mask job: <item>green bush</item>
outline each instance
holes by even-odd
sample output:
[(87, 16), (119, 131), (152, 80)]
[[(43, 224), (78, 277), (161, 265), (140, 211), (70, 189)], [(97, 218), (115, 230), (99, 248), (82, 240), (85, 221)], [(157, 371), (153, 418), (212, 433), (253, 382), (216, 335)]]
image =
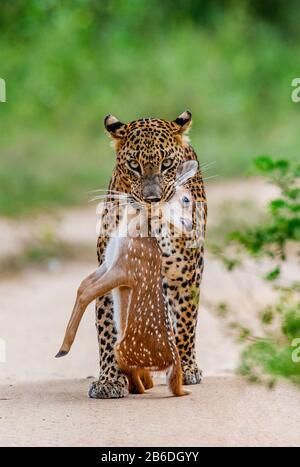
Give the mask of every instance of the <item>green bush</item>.
[[(241, 264), (249, 256), (256, 261), (267, 258), (270, 269), (263, 279), (271, 286), (276, 297), (272, 303), (262, 310), (255, 310), (258, 314), (261, 326), (261, 335), (257, 336), (253, 330), (244, 327), (238, 322), (229, 323), (237, 332), (239, 339), (243, 344), (240, 371), (252, 380), (257, 381), (266, 379), (271, 385), (279, 377), (285, 377), (300, 384), (300, 360), (293, 358), (295, 347), (295, 339), (299, 339), (298, 345), (300, 349), (300, 283), (298, 279), (282, 281), (282, 266), (291, 256), (299, 259), (300, 253), (300, 165), (293, 164), (286, 160), (278, 160), (263, 156), (256, 159), (254, 165), (255, 173), (262, 175), (270, 182), (279, 188), (280, 194), (277, 198), (269, 202), (267, 214), (264, 221), (259, 224), (229, 233), (224, 250), (220, 256), (231, 272), (237, 264)], [(222, 308), (226, 310), (226, 317), (230, 316), (230, 309), (223, 304)], [(230, 249), (231, 257), (227, 259), (226, 246)], [(221, 251), (220, 247), (216, 251)]]

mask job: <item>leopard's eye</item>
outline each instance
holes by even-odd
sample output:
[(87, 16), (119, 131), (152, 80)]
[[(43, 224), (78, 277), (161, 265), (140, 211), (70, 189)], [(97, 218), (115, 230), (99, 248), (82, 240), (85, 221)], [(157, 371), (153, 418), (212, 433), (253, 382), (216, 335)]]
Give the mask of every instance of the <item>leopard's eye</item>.
[(171, 167), (172, 163), (173, 162), (171, 158), (167, 158), (165, 159), (164, 159), (162, 163), (162, 167), (163, 169), (167, 169), (167, 168)]
[(140, 171), (140, 167), (139, 163), (135, 160), (132, 160), (128, 162), (129, 167), (133, 170), (136, 171)]

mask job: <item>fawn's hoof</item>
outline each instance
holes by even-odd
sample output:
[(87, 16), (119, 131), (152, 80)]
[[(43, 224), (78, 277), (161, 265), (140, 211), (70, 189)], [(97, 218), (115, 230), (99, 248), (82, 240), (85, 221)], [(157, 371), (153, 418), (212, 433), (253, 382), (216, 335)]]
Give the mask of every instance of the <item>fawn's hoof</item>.
[(202, 380), (202, 370), (200, 370), (197, 368), (185, 368), (187, 369), (183, 369), (183, 384), (185, 385), (189, 385), (200, 384)]
[(110, 399), (123, 398), (129, 395), (128, 387), (122, 383), (118, 382), (109, 382), (101, 383), (100, 381), (96, 381), (90, 386), (88, 394), (90, 398), (95, 399)]
[(66, 356), (68, 353), (68, 351), (62, 351), (62, 350), (58, 352), (55, 356), (55, 358), (60, 358)]

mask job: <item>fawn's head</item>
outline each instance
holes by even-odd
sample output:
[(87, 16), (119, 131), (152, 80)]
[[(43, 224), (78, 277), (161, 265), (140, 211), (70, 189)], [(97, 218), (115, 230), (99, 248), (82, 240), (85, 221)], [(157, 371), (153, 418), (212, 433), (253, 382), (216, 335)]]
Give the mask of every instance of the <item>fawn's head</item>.
[(194, 160), (190, 161), (185, 161), (178, 167), (177, 172), (175, 186), (175, 191), (173, 195), (163, 208), (165, 219), (178, 230), (183, 233), (191, 232), (193, 228), (193, 217), (195, 210), (195, 201), (190, 191), (183, 185), (198, 172), (198, 162)]

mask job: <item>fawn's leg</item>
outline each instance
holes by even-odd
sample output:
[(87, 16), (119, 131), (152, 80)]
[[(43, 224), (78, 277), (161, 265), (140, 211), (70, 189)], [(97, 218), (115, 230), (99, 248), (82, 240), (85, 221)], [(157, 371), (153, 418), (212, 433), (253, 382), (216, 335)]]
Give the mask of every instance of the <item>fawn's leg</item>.
[(174, 349), (176, 356), (175, 360), (172, 364), (167, 373), (167, 377), (169, 388), (174, 395), (177, 396), (183, 396), (191, 393), (190, 392), (190, 391), (184, 389), (183, 385), (183, 381), (182, 372), (179, 354), (174, 343)]
[(71, 347), (75, 337), (83, 312), (80, 317), (80, 319), (78, 313), (80, 297), (84, 290), (90, 286), (98, 280), (106, 271), (106, 266), (104, 262), (99, 268), (83, 280), (78, 288), (76, 300), (67, 327), (64, 338), (63, 343), (59, 351), (56, 356), (56, 358), (62, 357), (68, 353)]
[(190, 393), (190, 391), (184, 389), (182, 385), (182, 372), (180, 362), (178, 361), (172, 365), (168, 372), (168, 384), (171, 391), (175, 396), (182, 396), (186, 395)]
[(77, 298), (75, 304), (70, 320), (68, 324), (64, 340), (60, 350), (56, 356), (59, 357), (66, 355), (68, 353), (75, 338), (77, 330), (83, 315), (88, 305), (96, 298), (103, 295), (127, 281), (122, 272), (122, 271), (115, 267), (106, 272), (104, 266), (100, 271), (98, 270), (93, 274), (84, 280), (78, 290)]
[[(129, 385), (129, 392), (137, 394), (144, 394), (145, 389), (149, 389), (153, 387), (153, 382), (149, 371), (147, 370), (138, 369), (134, 370), (127, 367), (120, 359), (118, 355), (118, 345), (115, 350), (116, 352), (116, 359), (120, 367), (128, 379)], [(132, 291), (132, 289), (125, 287), (119, 287), (120, 305), (120, 309), (117, 311), (120, 315), (120, 331), (118, 337), (120, 341), (123, 338), (126, 332), (127, 321), (128, 305)], [(115, 314), (117, 310), (114, 310), (114, 316)]]
[(149, 389), (153, 388), (154, 386), (153, 380), (151, 374), (149, 370), (141, 370), (140, 373), (140, 378), (142, 382), (144, 387), (146, 390)]
[(128, 378), (129, 382), (129, 392), (135, 394), (142, 394), (146, 391), (145, 390), (153, 388), (154, 384), (151, 376), (150, 371), (141, 369), (143, 370), (129, 370), (126, 374)]
[(125, 371), (126, 376), (127, 375), (129, 383), (129, 392), (133, 394), (142, 394), (146, 391), (140, 377), (140, 371), (137, 369), (133, 370), (131, 370)]

